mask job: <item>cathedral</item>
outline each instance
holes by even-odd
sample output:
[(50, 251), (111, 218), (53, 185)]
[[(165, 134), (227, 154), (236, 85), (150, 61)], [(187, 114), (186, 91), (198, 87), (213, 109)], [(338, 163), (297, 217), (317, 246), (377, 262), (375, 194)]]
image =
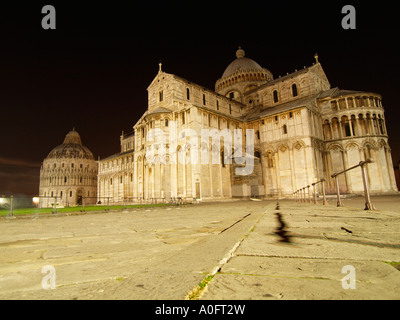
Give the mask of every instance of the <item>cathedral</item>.
[[(378, 93), (346, 90), (332, 88), (316, 54), (314, 64), (277, 78), (267, 69), (245, 55), (245, 51), (239, 47), (235, 58), (227, 67), (215, 84), (215, 90), (211, 90), (193, 82), (163, 71), (160, 63), (158, 73), (148, 87), (148, 109), (134, 125), (132, 133), (122, 133), (120, 138), (121, 152), (98, 161), (97, 202), (125, 203), (153, 199), (163, 201), (178, 197), (185, 199), (212, 200), (253, 197), (267, 198), (276, 197), (291, 197), (295, 191), (325, 177), (327, 193), (336, 194), (335, 180), (330, 175), (355, 165), (365, 159), (373, 159), (373, 163), (367, 165), (367, 177), (371, 193), (384, 194), (397, 192), (381, 97)], [(364, 189), (360, 170), (351, 170), (339, 176), (340, 192), (344, 194), (362, 194)], [(251, 170), (243, 174), (248, 158)], [(165, 142), (156, 137), (165, 137)]]

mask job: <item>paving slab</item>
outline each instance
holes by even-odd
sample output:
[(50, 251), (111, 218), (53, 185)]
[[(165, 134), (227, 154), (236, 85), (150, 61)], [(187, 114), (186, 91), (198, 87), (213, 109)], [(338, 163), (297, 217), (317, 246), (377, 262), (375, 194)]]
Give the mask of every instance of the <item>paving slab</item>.
[[(347, 207), (341, 208), (280, 200), (278, 210), (275, 201), (237, 201), (203, 204), (180, 207), (147, 209), (108, 213), (26, 217), (22, 219), (0, 219), (0, 299), (117, 299), (176, 300), (183, 299), (211, 272), (214, 276), (198, 297), (205, 300), (227, 299), (400, 299), (400, 270), (400, 197), (387, 197), (375, 202), (386, 209), (370, 212), (360, 209), (360, 199), (346, 201)], [(47, 265), (53, 266), (56, 272), (55, 290), (45, 290), (41, 285), (45, 275), (41, 269)], [(356, 289), (344, 289), (342, 268), (348, 265), (354, 267)]]
[[(280, 201), (278, 206), (268, 209), (249, 235), (244, 240), (231, 258), (213, 278), (201, 298), (206, 300), (223, 299), (257, 300), (270, 299), (400, 299), (400, 272), (396, 267), (400, 261), (400, 214), (394, 211), (366, 211), (355, 208), (339, 208), (332, 206), (319, 206), (289, 201)], [(349, 273), (342, 268), (346, 266), (352, 266), (355, 276), (355, 289), (343, 287), (343, 280)], [(285, 237), (281, 237), (283, 228)]]
[[(0, 221), (0, 299), (183, 299), (204, 277), (251, 227), (264, 211), (269, 202), (258, 203), (248, 202), (234, 202), (205, 204), (149, 210), (66, 216), (35, 217)], [(42, 279), (46, 276), (42, 272), (42, 268), (47, 265), (54, 266), (56, 273), (56, 290), (43, 290)]]

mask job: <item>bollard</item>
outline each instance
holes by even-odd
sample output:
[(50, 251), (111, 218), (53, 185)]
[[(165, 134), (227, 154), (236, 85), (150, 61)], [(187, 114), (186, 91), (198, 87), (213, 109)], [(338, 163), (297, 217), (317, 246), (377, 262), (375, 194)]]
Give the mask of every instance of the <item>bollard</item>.
[(364, 210), (374, 210), (374, 208), (371, 202), (369, 191), (369, 187), (364, 166), (368, 163), (372, 163), (371, 162), (370, 158), (369, 161), (361, 162), (360, 163), (361, 170), (363, 182), (364, 190), (365, 202), (365, 206)]
[(308, 199), (308, 203), (311, 203), (310, 189), (310, 185), (307, 186)]
[(337, 191), (337, 207), (342, 206), (342, 203), (340, 199), (340, 194), (338, 176), (339, 175), (351, 170), (352, 170), (358, 167), (361, 167), (365, 199), (365, 210), (374, 210), (374, 208), (372, 204), (370, 199), (368, 182), (366, 177), (365, 172), (364, 166), (369, 163), (372, 163), (373, 161), (372, 159), (368, 159), (365, 161), (361, 161), (356, 165), (331, 175), (332, 178), (335, 178)]
[(316, 204), (317, 203), (316, 198), (316, 196), (315, 183), (312, 184), (313, 190), (313, 203)]
[(336, 174), (335, 179), (337, 191), (337, 207), (339, 207), (343, 206), (342, 201), (341, 203), (340, 195), (339, 180), (337, 175)]
[(326, 199), (325, 186), (325, 179), (321, 179), (322, 186), (323, 198), (323, 205), (327, 205), (328, 204)]
[(11, 194), (10, 201), (10, 205), (9, 216), (13, 217), (14, 216), (13, 211), (13, 207), (14, 205), (13, 200), (14, 196), (12, 195)]
[(54, 207), (53, 210), (53, 214), (56, 214), (57, 212), (57, 194), (54, 199), (55, 199)]

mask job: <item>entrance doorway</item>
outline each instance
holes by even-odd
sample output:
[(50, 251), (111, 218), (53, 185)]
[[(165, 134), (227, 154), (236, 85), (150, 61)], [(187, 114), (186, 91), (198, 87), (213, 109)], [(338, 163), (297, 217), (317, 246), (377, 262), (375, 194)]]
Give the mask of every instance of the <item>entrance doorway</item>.
[(82, 191), (81, 189), (77, 191), (76, 200), (76, 204), (79, 206), (83, 204), (83, 189)]

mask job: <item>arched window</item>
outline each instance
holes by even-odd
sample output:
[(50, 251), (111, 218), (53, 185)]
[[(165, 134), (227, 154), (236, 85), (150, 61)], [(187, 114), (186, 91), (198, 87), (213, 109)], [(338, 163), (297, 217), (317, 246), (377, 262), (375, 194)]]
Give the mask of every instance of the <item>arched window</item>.
[(292, 87), (292, 95), (293, 97), (297, 97), (298, 95), (297, 85), (295, 84), (293, 84)]
[(283, 134), (287, 134), (287, 128), (286, 124), (284, 125), (283, 126)]
[(278, 97), (278, 93), (275, 89), (273, 92), (273, 95), (274, 103), (277, 103), (279, 101)]
[(261, 164), (261, 156), (260, 152), (256, 151), (254, 154), (255, 157), (258, 158), (258, 159)]
[(188, 100), (190, 100), (190, 91), (188, 87), (186, 90), (187, 101)]
[(380, 134), (385, 134), (384, 125), (384, 120), (382, 119), (380, 115), (378, 115), (379, 126)]
[(204, 93), (203, 96), (203, 105), (206, 105), (206, 98)]
[(351, 115), (350, 120), (351, 124), (352, 134), (354, 136), (356, 135), (356, 131), (357, 123), (356, 117), (355, 115)]
[(379, 134), (379, 129), (378, 120), (375, 113), (374, 115), (373, 113), (373, 122), (374, 130), (375, 134)]
[(341, 120), (343, 132), (342, 131), (342, 136), (346, 137), (350, 137), (351, 135), (350, 125), (349, 120), (347, 116), (342, 116)]
[(326, 119), (324, 122), (323, 127), (324, 136), (326, 140), (330, 140), (332, 139), (331, 128), (329, 121), (329, 120)]

